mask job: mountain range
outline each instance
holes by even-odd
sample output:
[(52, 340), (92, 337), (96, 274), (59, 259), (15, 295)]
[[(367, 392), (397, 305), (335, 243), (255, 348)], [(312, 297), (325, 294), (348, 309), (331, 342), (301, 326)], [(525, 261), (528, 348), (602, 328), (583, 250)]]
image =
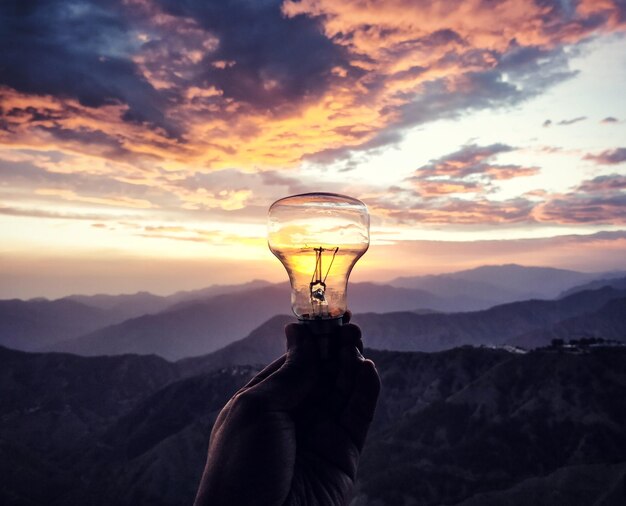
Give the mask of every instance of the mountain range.
[[(408, 312), (379, 314), (369, 313), (354, 315), (353, 321), (361, 327), (365, 344), (371, 349), (406, 351), (439, 351), (464, 345), (485, 346), (500, 346), (511, 345), (529, 349), (548, 346), (555, 337), (567, 340), (583, 337), (598, 337), (626, 342), (626, 291), (606, 287), (601, 289), (579, 292), (562, 299), (551, 301), (524, 301), (497, 306), (484, 311), (449, 314), (420, 314)], [(283, 327), (295, 319), (286, 315), (279, 315), (268, 320), (243, 339), (236, 341), (213, 353), (183, 359), (178, 362), (196, 372), (214, 370), (232, 364), (266, 363), (284, 351)]]
[(493, 266), (484, 266), (457, 272), (443, 274), (396, 278), (388, 283), (394, 286), (426, 290), (438, 296), (465, 296), (484, 301), (484, 305), (478, 309), (484, 309), (497, 304), (530, 299), (548, 299), (555, 298), (567, 290), (578, 291), (589, 288), (599, 288), (606, 285), (578, 287), (581, 285), (600, 280), (604, 282), (626, 276), (626, 272), (616, 271), (601, 273), (588, 273), (548, 267), (531, 267), (514, 264)]
[[(260, 280), (243, 285), (225, 286), (161, 297), (145, 293), (116, 296), (73, 296), (55, 301), (37, 299), (28, 301), (0, 301), (0, 344), (17, 349), (63, 351), (87, 355), (133, 353), (155, 353), (169, 359), (201, 355), (215, 351), (241, 338), (272, 317), (288, 310), (289, 288), (286, 283), (275, 285)], [(400, 349), (431, 350), (463, 344), (486, 344), (503, 342), (501, 337), (527, 333), (579, 314), (562, 315), (542, 322), (533, 317), (531, 309), (539, 303), (520, 303), (516, 306), (498, 305), (499, 309), (480, 309), (482, 300), (448, 292), (445, 298), (420, 289), (370, 283), (356, 283), (350, 286), (350, 305), (367, 331), (376, 333), (376, 347), (397, 349), (393, 334), (412, 336)], [(515, 274), (525, 270), (530, 278), (550, 274), (564, 286), (589, 274), (539, 268), (522, 268), (518, 266), (493, 266), (455, 274), (471, 278), (462, 281), (484, 297), (485, 291), (479, 291), (477, 277), (495, 282), (509, 272), (514, 280)], [(503, 326), (490, 320), (510, 311), (512, 325), (499, 337), (494, 335)], [(626, 278), (598, 280), (591, 287), (609, 285), (623, 287)], [(394, 312), (392, 320), (364, 313), (387, 313)], [(458, 314), (458, 307), (465, 311), (473, 311), (474, 317)], [(440, 287), (447, 285), (451, 278), (440, 276)], [(126, 319), (127, 315), (145, 311), (155, 311)], [(569, 295), (581, 290), (568, 288)], [(402, 323), (409, 327), (398, 329)], [(577, 313), (585, 313), (583, 306)], [(456, 314), (436, 315), (443, 312)], [(537, 342), (545, 338), (532, 338)]]
[[(551, 350), (520, 354), (497, 350), (466, 347), (436, 353), (365, 351), (376, 362), (384, 387), (363, 456), (353, 506), (381, 506), (401, 504), (447, 505), (526, 504), (530, 497), (533, 505), (612, 506), (623, 505), (626, 474), (626, 378), (623, 373), (626, 362), (626, 348), (591, 349), (583, 355)], [(10, 505), (181, 505), (191, 504), (203, 466), (210, 429), (224, 402), (261, 367), (224, 365), (220, 369), (197, 373), (184, 360), (175, 364), (154, 356), (81, 357), (57, 353), (27, 353), (0, 348), (0, 391), (11, 393), (0, 402), (0, 503)]]

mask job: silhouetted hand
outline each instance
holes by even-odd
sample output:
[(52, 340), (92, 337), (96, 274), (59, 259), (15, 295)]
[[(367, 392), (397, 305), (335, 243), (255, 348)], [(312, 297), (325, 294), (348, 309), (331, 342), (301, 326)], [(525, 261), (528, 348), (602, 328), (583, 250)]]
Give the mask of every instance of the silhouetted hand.
[(287, 353), (264, 369), (232, 397), (218, 416), (211, 435), (206, 465), (195, 502), (195, 506), (344, 506), (350, 498), (360, 455), (375, 408), (380, 388), (380, 381), (373, 362), (362, 357), (361, 333), (357, 326), (349, 323), (337, 328), (331, 339), (337, 346), (332, 355), (336, 360), (320, 359), (318, 336), (311, 335), (306, 325), (291, 324), (286, 327)]

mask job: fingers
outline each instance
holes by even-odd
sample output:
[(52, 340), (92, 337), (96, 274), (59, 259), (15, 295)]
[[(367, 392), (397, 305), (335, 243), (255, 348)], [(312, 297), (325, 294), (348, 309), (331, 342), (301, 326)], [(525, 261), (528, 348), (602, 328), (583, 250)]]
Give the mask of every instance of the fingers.
[(361, 330), (357, 325), (348, 323), (344, 323), (340, 328), (338, 333), (338, 337), (340, 341), (340, 347), (349, 347), (353, 346), (357, 348), (361, 352), (363, 351), (363, 347)]
[(264, 403), (271, 409), (278, 409), (285, 410), (292, 409), (310, 393), (318, 377), (317, 356), (317, 344), (315, 339), (304, 325), (290, 324), (285, 327), (285, 332), (287, 340), (287, 353), (281, 365), (264, 378), (247, 389), (244, 393), (248, 398), (252, 398)]
[(352, 313), (350, 310), (346, 310), (346, 311), (342, 317), (342, 321), (343, 325), (347, 325), (350, 321), (352, 317)]
[(358, 363), (357, 369), (354, 379), (354, 386), (350, 397), (340, 419), (342, 425), (351, 435), (353, 440), (359, 451), (362, 449), (369, 426), (373, 418), (380, 390), (380, 380), (374, 364), (371, 360), (362, 359)]
[(349, 324), (343, 326), (337, 336), (338, 346), (337, 352), (336, 375), (332, 392), (332, 404), (333, 408), (338, 415), (342, 412), (349, 398), (351, 397), (355, 382), (355, 376), (357, 372), (359, 364), (364, 360), (361, 354), (363, 347), (361, 339), (361, 332), (359, 327), (353, 324)]
[(286, 359), (286, 355), (283, 355), (271, 363), (267, 366), (250, 380), (240, 391), (247, 389), (257, 384), (266, 378), (280, 368), (284, 363)]

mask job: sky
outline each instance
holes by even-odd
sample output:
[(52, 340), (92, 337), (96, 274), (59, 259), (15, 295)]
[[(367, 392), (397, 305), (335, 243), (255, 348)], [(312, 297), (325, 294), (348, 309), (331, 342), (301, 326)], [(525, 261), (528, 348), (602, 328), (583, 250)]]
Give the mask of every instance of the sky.
[(447, 272), (487, 264), (522, 263), (597, 272), (626, 268), (626, 3), (622, 0), (342, 0), (12, 0), (0, 2), (0, 298), (148, 290), (159, 293), (255, 279), (285, 280), (285, 272), (266, 246), (266, 212), (272, 201), (291, 194), (323, 190), (353, 196), (367, 203), (371, 216), (371, 248), (356, 267), (351, 279), (385, 281), (400, 276)]

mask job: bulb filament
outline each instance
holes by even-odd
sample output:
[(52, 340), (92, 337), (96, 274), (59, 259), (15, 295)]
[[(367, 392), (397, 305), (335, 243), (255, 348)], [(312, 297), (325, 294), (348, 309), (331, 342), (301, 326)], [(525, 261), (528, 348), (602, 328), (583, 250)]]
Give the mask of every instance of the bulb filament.
[[(310, 295), (313, 313), (316, 317), (323, 317), (328, 315), (328, 304), (325, 296), (326, 286), (325, 282), (327, 278), (339, 248), (325, 248), (321, 247), (313, 248), (316, 255), (316, 260), (315, 267), (310, 284)], [(322, 257), (324, 251), (334, 251), (329, 265), (324, 275), (323, 272)]]

